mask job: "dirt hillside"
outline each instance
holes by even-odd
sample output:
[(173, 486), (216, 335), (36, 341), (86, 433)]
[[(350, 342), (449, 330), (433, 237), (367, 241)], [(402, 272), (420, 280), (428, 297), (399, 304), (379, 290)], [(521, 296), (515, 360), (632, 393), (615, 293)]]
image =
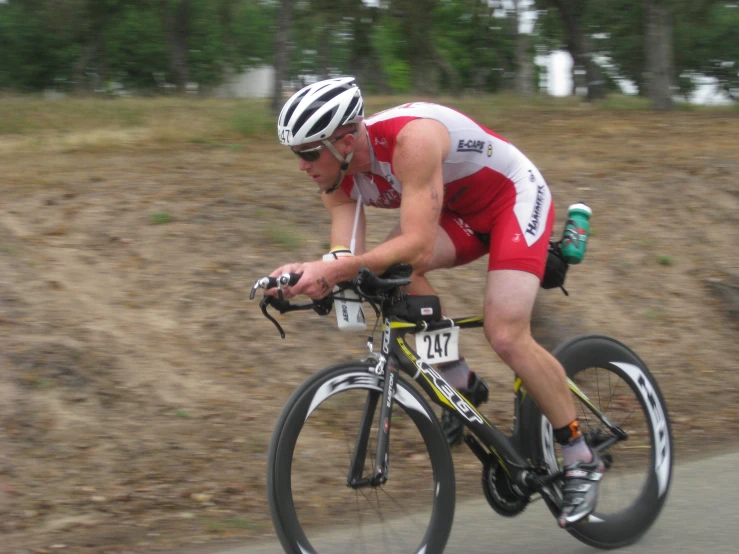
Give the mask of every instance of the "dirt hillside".
[[(312, 186), (298, 171), (293, 156), (272, 141), (89, 148), (18, 146), (15, 137), (0, 137), (0, 502), (0, 552), (133, 552), (199, 541), (270, 535), (264, 486), (267, 443), (275, 420), (290, 392), (312, 372), (330, 363), (363, 355), (363, 336), (339, 335), (333, 319), (298, 313), (284, 320), (285, 341), (247, 298), (252, 283), (281, 263), (319, 257), (327, 248), (328, 219)], [(541, 291), (535, 334), (548, 344), (577, 332), (596, 332), (615, 336), (635, 349), (655, 373), (668, 402), (679, 459), (730, 446), (739, 434), (739, 357), (737, 291), (739, 287), (739, 118), (732, 113), (686, 112), (667, 114), (581, 110), (512, 113), (484, 123), (515, 143), (538, 165), (553, 189), (560, 230), (567, 204), (581, 199), (593, 207), (593, 233), (585, 265), (571, 269), (567, 284), (571, 296)], [(452, 316), (480, 314), (486, 261), (431, 277)], [(492, 398), (484, 411), (503, 421), (509, 417), (512, 375), (475, 333), (462, 341), (466, 356), (491, 384)], [(476, 493), (480, 475), (469, 452), (455, 451), (460, 493)], [(369, 211), (370, 241), (377, 244), (397, 218), (397, 212)]]

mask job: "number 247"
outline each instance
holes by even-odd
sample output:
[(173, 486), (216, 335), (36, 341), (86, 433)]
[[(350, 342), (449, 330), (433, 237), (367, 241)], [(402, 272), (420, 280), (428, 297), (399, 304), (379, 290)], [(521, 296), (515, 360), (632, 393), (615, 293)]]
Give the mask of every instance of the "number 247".
[[(423, 337), (424, 343), (426, 344), (427, 350), (426, 359), (431, 360), (437, 357), (444, 357), (448, 354), (447, 350), (451, 336), (451, 333), (445, 333), (431, 336), (427, 335)], [(443, 346), (442, 344), (442, 340), (444, 340)]]

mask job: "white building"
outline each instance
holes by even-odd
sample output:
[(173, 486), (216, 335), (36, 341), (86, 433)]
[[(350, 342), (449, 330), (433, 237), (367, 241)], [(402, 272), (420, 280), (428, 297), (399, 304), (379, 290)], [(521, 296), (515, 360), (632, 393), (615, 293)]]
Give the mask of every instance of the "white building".
[(214, 92), (215, 96), (225, 98), (268, 98), (272, 96), (274, 88), (274, 81), (275, 71), (273, 67), (269, 66), (261, 66), (263, 67), (252, 68), (242, 73), (229, 75), (221, 86), (217, 87)]

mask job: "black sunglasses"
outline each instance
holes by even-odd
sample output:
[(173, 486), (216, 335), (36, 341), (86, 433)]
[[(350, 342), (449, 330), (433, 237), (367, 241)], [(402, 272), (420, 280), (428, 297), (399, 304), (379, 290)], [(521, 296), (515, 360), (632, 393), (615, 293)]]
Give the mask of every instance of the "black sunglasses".
[[(322, 144), (313, 148), (302, 150), (295, 150), (292, 146), (291, 148), (292, 152), (297, 156), (303, 160), (309, 162), (314, 162), (318, 160), (321, 154), (321, 150), (326, 146)], [(334, 142), (353, 132), (354, 131), (349, 131), (329, 140), (329, 142)]]

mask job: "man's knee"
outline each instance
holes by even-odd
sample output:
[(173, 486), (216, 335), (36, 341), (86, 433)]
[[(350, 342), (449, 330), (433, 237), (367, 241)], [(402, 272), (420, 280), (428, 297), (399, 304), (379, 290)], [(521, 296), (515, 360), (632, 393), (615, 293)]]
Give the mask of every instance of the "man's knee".
[(528, 322), (520, 321), (509, 322), (505, 321), (489, 321), (486, 319), (484, 327), (485, 336), (495, 352), (500, 356), (503, 361), (510, 364), (510, 361), (516, 357), (517, 352), (521, 349), (527, 348), (532, 339)]

